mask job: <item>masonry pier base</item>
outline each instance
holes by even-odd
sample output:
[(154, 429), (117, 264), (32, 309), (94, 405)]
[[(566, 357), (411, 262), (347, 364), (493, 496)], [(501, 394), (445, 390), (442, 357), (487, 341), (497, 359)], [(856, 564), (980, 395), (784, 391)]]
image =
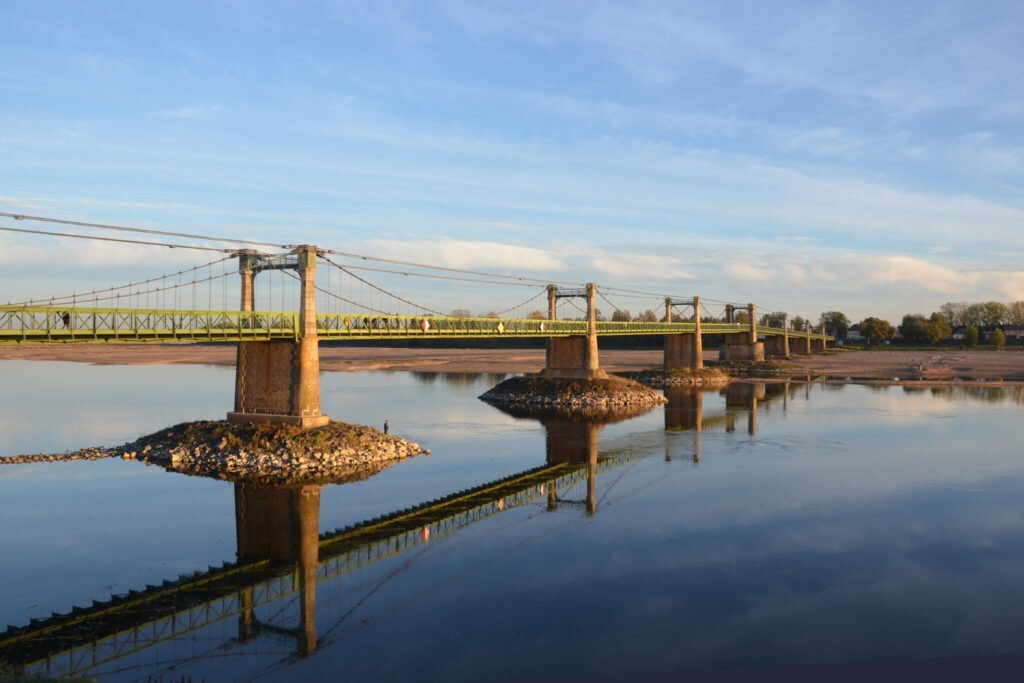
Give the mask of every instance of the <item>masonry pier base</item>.
[(228, 423), (266, 423), (285, 424), (308, 428), (324, 426), (329, 422), (329, 417), (320, 414), (319, 362), (316, 339), (304, 341), (279, 340), (239, 343), (237, 352), (235, 410), (227, 414)]
[(540, 374), (545, 377), (593, 379), (605, 379), (609, 375), (598, 366), (597, 336), (580, 336), (554, 337), (548, 340), (547, 358), (546, 367)]
[(765, 348), (763, 342), (750, 342), (745, 339), (734, 341), (727, 336), (726, 342), (720, 349), (720, 359), (726, 361), (763, 361), (765, 358)]
[(788, 336), (784, 335), (769, 336), (764, 339), (764, 351), (766, 356), (778, 358), (790, 358), (790, 353)]
[(703, 351), (700, 332), (695, 333), (687, 333), (666, 335), (664, 345), (664, 359), (663, 366), (666, 373), (681, 370), (698, 370), (703, 368)]

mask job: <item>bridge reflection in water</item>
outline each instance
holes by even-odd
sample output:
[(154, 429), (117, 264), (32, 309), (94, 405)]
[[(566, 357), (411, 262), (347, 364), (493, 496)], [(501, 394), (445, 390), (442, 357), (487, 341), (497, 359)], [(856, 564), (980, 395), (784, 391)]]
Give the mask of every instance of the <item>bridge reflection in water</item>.
[[(107, 600), (0, 633), (0, 662), (23, 674), (58, 677), (109, 676), (129, 672), (132, 678), (179, 676), (193, 666), (234, 655), (237, 668), (264, 671), (314, 653), (319, 644), (316, 613), (318, 601), (328, 635), (340, 628), (353, 613), (352, 585), (361, 571), (441, 539), (477, 522), (523, 505), (539, 505), (542, 510), (581, 509), (588, 517), (598, 513), (602, 475), (642, 458), (645, 449), (600, 450), (599, 437), (603, 425), (629, 419), (650, 409), (624, 409), (595, 413), (534, 412), (503, 409), (519, 419), (538, 419), (546, 430), (545, 465), (439, 499), (321, 535), (319, 529), (321, 484), (287, 487), (245, 482), (234, 483), (237, 561)], [(756, 433), (758, 404), (781, 397), (785, 403), (795, 386), (781, 383), (776, 385), (735, 384), (724, 390), (726, 411), (705, 416), (702, 391), (669, 389), (664, 423), (668, 431), (689, 430), (695, 434), (693, 462), (700, 462), (700, 432), (718, 426), (733, 431), (738, 414), (747, 413), (748, 432)], [(390, 573), (380, 582), (367, 581), (365, 594), (356, 604), (381, 588)]]
[[(725, 411), (708, 414), (704, 412), (705, 391), (697, 391), (687, 387), (666, 388), (664, 393), (668, 401), (664, 410), (664, 424), (667, 432), (692, 431), (691, 455), (693, 464), (699, 464), (702, 459), (702, 432), (707, 429), (723, 426), (727, 433), (735, 432), (738, 418), (746, 417), (747, 433), (752, 436), (757, 435), (759, 407), (781, 400), (783, 411), (787, 408), (790, 397), (802, 390), (805, 398), (809, 398), (811, 382), (786, 382), (732, 382), (718, 392), (725, 397)], [(665, 461), (673, 461), (673, 449), (676, 444), (674, 440), (666, 439), (665, 448)]]

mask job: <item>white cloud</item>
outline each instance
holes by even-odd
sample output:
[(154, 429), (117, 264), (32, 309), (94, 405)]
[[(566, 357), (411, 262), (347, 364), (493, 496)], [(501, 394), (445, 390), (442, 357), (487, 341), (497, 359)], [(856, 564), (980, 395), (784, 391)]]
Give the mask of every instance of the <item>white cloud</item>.
[(762, 263), (755, 264), (747, 261), (743, 261), (738, 263), (730, 263), (727, 267), (728, 273), (733, 277), (750, 282), (765, 282), (778, 278), (777, 274), (774, 269)]
[(490, 241), (474, 240), (460, 240), (443, 238), (435, 240), (398, 240), (370, 239), (365, 242), (366, 252), (377, 256), (438, 266), (472, 270), (498, 269), (515, 273), (522, 271), (557, 271), (564, 267), (564, 261), (552, 251), (534, 247), (527, 247)]
[(173, 109), (161, 110), (153, 112), (153, 115), (158, 117), (180, 119), (196, 120), (208, 118), (220, 110), (220, 105), (195, 105), (191, 106), (186, 106)]
[(972, 284), (976, 278), (949, 267), (940, 265), (920, 259), (904, 256), (875, 255), (858, 258), (857, 270), (867, 285), (906, 283), (911, 283), (927, 291), (943, 294), (952, 295), (963, 291), (965, 287)]
[(600, 272), (613, 277), (626, 278), (649, 278), (653, 275), (665, 279), (682, 279), (691, 280), (696, 276), (684, 269), (682, 260), (678, 258), (632, 253), (608, 252), (600, 250), (594, 252), (589, 258), (590, 266)]
[(993, 289), (1001, 294), (1004, 301), (1008, 302), (1015, 301), (1024, 301), (1024, 270), (1016, 271), (995, 271), (988, 274), (991, 279), (990, 281)]

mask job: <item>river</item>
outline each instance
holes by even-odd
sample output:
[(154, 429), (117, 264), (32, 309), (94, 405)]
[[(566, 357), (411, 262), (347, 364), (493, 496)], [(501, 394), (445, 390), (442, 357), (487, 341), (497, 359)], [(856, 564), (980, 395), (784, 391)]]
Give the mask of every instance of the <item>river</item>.
[[(455, 681), (677, 672), (687, 670), (1019, 653), (1024, 629), (1024, 457), (1021, 452), (1024, 387), (953, 387), (930, 389), (816, 383), (744, 384), (702, 392), (671, 392), (669, 405), (602, 424), (509, 415), (476, 399), (504, 375), (360, 372), (322, 374), (323, 411), (335, 419), (378, 426), (389, 419), (391, 431), (431, 450), (357, 483), (278, 492), (182, 475), (120, 459), (0, 466), (0, 625), (56, 624), (75, 608), (93, 639), (23, 637), (31, 672), (93, 676), (103, 680), (282, 680), (307, 679)], [(221, 418), (232, 405), (233, 369), (210, 366), (95, 366), (73, 363), (8, 361), (0, 364), (0, 455), (68, 450), (90, 445), (115, 445), (184, 420)], [(296, 565), (254, 564), (224, 584), (236, 560), (258, 557), (265, 547), (290, 548)], [(448, 497), (448, 501), (388, 519), (390, 513)], [(507, 482), (463, 497), (451, 495), (501, 480)]]

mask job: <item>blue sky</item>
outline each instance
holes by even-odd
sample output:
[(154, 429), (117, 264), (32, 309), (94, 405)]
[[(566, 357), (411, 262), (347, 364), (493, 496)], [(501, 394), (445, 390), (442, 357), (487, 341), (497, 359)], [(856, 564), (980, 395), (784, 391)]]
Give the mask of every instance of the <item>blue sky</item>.
[[(0, 20), (0, 210), (320, 246), (444, 265), (741, 302), (816, 318), (824, 310), (842, 310), (853, 319), (932, 311), (945, 301), (1024, 300), (1024, 4), (1017, 2), (416, 2), (47, 2), (3, 0)], [(0, 300), (99, 286), (204, 260), (203, 256), (0, 234)], [(497, 309), (477, 288), (466, 288), (464, 309)], [(429, 302), (428, 284), (414, 290)]]

